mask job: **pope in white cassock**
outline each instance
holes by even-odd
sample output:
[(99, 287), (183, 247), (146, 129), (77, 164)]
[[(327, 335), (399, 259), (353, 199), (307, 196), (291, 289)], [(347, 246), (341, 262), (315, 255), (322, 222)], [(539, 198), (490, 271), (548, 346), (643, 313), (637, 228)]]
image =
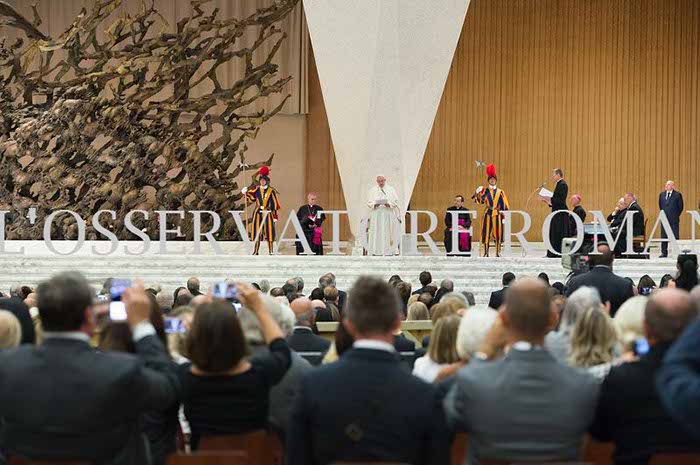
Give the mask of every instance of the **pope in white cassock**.
[(386, 177), (379, 175), (376, 179), (377, 185), (372, 187), (369, 192), (367, 205), (370, 210), (369, 219), (368, 255), (392, 255), (398, 251), (398, 243), (400, 236), (399, 208), (398, 204), (399, 200), (395, 189), (386, 183)]

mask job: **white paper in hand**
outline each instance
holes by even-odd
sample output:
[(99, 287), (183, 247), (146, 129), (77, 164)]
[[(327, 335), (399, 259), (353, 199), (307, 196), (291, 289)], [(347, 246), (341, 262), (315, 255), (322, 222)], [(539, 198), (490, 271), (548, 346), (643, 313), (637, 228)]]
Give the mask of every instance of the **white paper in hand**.
[(539, 194), (539, 195), (546, 198), (550, 198), (553, 197), (553, 192), (543, 187), (540, 191)]

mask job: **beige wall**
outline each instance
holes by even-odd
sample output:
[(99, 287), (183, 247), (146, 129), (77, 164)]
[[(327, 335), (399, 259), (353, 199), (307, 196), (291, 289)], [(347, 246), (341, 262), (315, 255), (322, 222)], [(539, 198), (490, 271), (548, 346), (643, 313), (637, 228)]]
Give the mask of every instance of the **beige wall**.
[[(282, 207), (279, 218), (286, 220), (291, 209), (297, 209), (305, 200), (306, 119), (306, 115), (278, 115), (263, 125), (257, 138), (248, 143), (249, 149), (246, 155), (246, 162), (250, 164), (265, 160), (274, 152), (275, 156), (271, 168), (271, 183), (280, 193), (280, 200)], [(284, 223), (280, 222), (279, 233)]]

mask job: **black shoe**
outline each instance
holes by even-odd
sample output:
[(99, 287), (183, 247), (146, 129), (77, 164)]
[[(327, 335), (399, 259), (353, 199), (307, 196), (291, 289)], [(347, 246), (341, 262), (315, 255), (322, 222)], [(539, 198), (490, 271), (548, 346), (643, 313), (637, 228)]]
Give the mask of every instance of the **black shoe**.
[(668, 256), (668, 254), (662, 254), (658, 257), (661, 258), (667, 258)]

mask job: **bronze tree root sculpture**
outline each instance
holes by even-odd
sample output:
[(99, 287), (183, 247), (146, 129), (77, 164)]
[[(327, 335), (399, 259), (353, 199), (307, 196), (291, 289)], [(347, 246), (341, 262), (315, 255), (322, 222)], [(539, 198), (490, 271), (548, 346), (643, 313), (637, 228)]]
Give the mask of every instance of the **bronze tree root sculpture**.
[[(270, 110), (250, 111), (252, 103), (283, 91), (292, 77), (278, 77), (278, 66), (272, 62), (286, 35), (277, 25), (293, 10), (299, 0), (279, 0), (245, 18), (220, 19), (218, 9), (210, 8), (208, 0), (191, 0), (192, 14), (178, 22), (172, 33), (152, 2), (133, 15), (123, 15), (97, 34), (123, 0), (96, 0), (90, 11), (83, 10), (56, 40), (39, 31), (41, 20), (35, 7), (32, 22), (0, 0), (0, 26), (20, 29), (25, 35), (12, 43), (5, 37), (0, 38), (0, 207), (18, 212), (7, 218), (7, 239), (41, 239), (44, 218), (49, 212), (67, 208), (87, 219), (98, 210), (113, 210), (118, 214), (108, 227), (120, 238), (135, 238), (124, 227), (124, 217), (131, 210), (210, 210), (219, 212), (225, 220), (216, 238), (235, 239), (238, 233), (227, 210), (241, 209), (239, 178), (245, 165), (246, 140), (256, 137), (261, 126), (281, 110), (287, 98)], [(229, 86), (222, 86), (217, 70), (231, 60), (242, 60), (244, 73)], [(77, 239), (76, 220), (67, 216), (54, 223), (52, 238)], [(158, 217), (151, 212), (149, 220), (134, 216), (134, 223), (154, 238), (158, 230)], [(269, 40), (274, 44), (266, 58), (255, 60), (255, 52)], [(176, 219), (172, 225), (181, 227), (186, 237), (192, 238), (191, 221)], [(241, 44), (241, 35), (248, 30), (257, 30), (254, 44)], [(33, 226), (21, 212), (36, 206), (38, 220)], [(205, 82), (211, 91), (194, 96), (192, 89)], [(88, 224), (87, 239), (96, 237), (95, 231)], [(249, 166), (253, 174), (262, 163)], [(211, 226), (205, 221), (202, 230)]]

